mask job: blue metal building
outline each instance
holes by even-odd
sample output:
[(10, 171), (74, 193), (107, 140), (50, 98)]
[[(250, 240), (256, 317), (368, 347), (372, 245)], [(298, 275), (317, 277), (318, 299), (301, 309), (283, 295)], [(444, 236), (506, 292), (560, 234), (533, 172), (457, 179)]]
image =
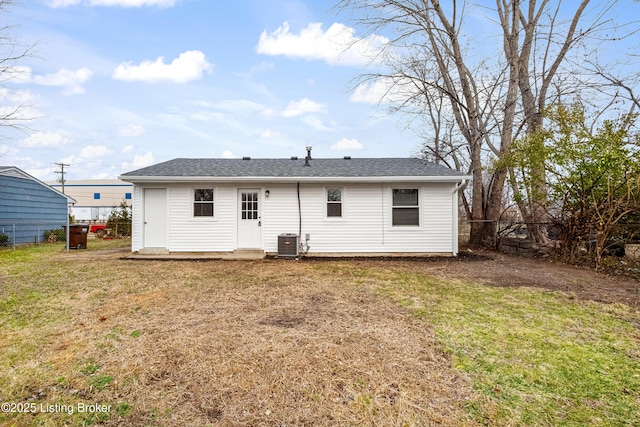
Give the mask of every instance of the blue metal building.
[(39, 243), (46, 239), (44, 235), (45, 230), (60, 229), (68, 224), (68, 205), (75, 202), (75, 200), (54, 189), (48, 185), (14, 166), (0, 166), (0, 244), (10, 245), (28, 243)]

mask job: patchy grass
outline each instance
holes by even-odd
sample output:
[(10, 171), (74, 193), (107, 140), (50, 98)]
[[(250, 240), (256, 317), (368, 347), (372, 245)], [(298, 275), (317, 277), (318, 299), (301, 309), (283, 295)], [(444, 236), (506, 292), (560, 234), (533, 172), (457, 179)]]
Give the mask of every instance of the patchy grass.
[(494, 288), (457, 281), (453, 282), (416, 274), (395, 271), (384, 273), (373, 270), (363, 270), (356, 274), (370, 280), (379, 291), (413, 310), (416, 315), (433, 325), (438, 341), (453, 357), (453, 367), (470, 375), (474, 387), (484, 398), (470, 406), (476, 420), (485, 424), (602, 426), (619, 425), (635, 425), (640, 417), (640, 341), (638, 311), (620, 304), (607, 305), (589, 302), (578, 302), (561, 293), (522, 288)]
[(573, 300), (564, 294), (531, 289), (494, 288), (455, 280), (438, 279), (406, 268), (409, 264), (336, 261), (296, 262), (291, 261), (135, 262), (120, 259), (128, 241), (89, 241), (89, 250), (65, 252), (62, 246), (39, 246), (0, 253), (0, 403), (34, 403), (39, 410), (34, 413), (0, 413), (0, 425), (22, 426), (87, 425), (127, 426), (212, 425), (523, 425), (633, 425), (640, 417), (640, 315), (627, 305)]
[[(0, 300), (15, 307), (14, 313), (0, 312), (0, 321), (5, 328), (0, 339), (0, 399), (4, 402), (55, 405), (75, 411), (0, 414), (0, 423), (18, 426), (45, 425), (302, 425), (474, 425), (462, 408), (473, 394), (465, 379), (451, 370), (448, 358), (436, 347), (430, 327), (393, 302), (315, 270), (310, 264), (282, 261), (246, 262), (136, 262), (121, 260), (116, 247), (100, 251), (65, 251), (53, 248), (41, 258), (31, 254), (32, 269), (25, 266), (16, 274), (6, 276), (6, 287), (0, 291)], [(26, 321), (15, 324), (16, 310), (29, 313), (31, 308), (43, 312), (37, 319), (30, 313)], [(109, 412), (78, 412), (79, 405), (108, 405)], [(32, 301), (24, 297), (36, 288), (40, 296)], [(6, 348), (13, 348), (14, 355), (9, 358)]]

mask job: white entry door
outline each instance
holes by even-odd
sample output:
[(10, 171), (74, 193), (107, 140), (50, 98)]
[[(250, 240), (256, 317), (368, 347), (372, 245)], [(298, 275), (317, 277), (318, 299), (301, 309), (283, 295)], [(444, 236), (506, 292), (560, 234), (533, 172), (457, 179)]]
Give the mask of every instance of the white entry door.
[(166, 188), (149, 188), (144, 190), (144, 225), (143, 229), (144, 237), (144, 248), (166, 248), (167, 223), (166, 206)]
[(260, 198), (260, 189), (238, 189), (238, 249), (261, 249), (261, 221)]

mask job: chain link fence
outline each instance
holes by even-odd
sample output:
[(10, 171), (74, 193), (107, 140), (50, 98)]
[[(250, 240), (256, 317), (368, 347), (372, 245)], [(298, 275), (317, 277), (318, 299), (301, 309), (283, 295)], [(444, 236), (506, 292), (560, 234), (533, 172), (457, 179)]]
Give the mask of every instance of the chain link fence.
[(458, 232), (459, 240), (459, 245), (465, 247), (480, 247), (494, 249), (497, 247), (497, 221), (489, 220), (460, 220)]
[(14, 219), (2, 219), (0, 222), (0, 247), (14, 247), (18, 245), (29, 244), (36, 244), (48, 242), (66, 241), (66, 234), (64, 230), (65, 224), (60, 223), (60, 221), (42, 220)]
[[(11, 219), (0, 219), (0, 249), (15, 248), (21, 245), (66, 242), (67, 238), (66, 224), (59, 221), (43, 220)], [(88, 236), (90, 239), (95, 238), (123, 238), (130, 237), (131, 233), (131, 222), (111, 222), (106, 225), (104, 224), (78, 223), (89, 228)], [(71, 231), (74, 228), (72, 224)]]

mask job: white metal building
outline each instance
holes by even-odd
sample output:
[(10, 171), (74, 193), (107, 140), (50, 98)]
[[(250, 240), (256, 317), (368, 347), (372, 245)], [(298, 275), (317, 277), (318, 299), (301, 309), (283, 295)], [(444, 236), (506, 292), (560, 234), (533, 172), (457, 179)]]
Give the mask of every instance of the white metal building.
[[(69, 196), (75, 199), (76, 203), (71, 208), (71, 213), (77, 221), (91, 221), (106, 222), (113, 208), (120, 206), (123, 201), (129, 206), (132, 206), (133, 190), (133, 184), (117, 180), (75, 180), (73, 181), (66, 181), (64, 185), (64, 193)], [(50, 182), (49, 185), (59, 191), (63, 191), (61, 182)]]

